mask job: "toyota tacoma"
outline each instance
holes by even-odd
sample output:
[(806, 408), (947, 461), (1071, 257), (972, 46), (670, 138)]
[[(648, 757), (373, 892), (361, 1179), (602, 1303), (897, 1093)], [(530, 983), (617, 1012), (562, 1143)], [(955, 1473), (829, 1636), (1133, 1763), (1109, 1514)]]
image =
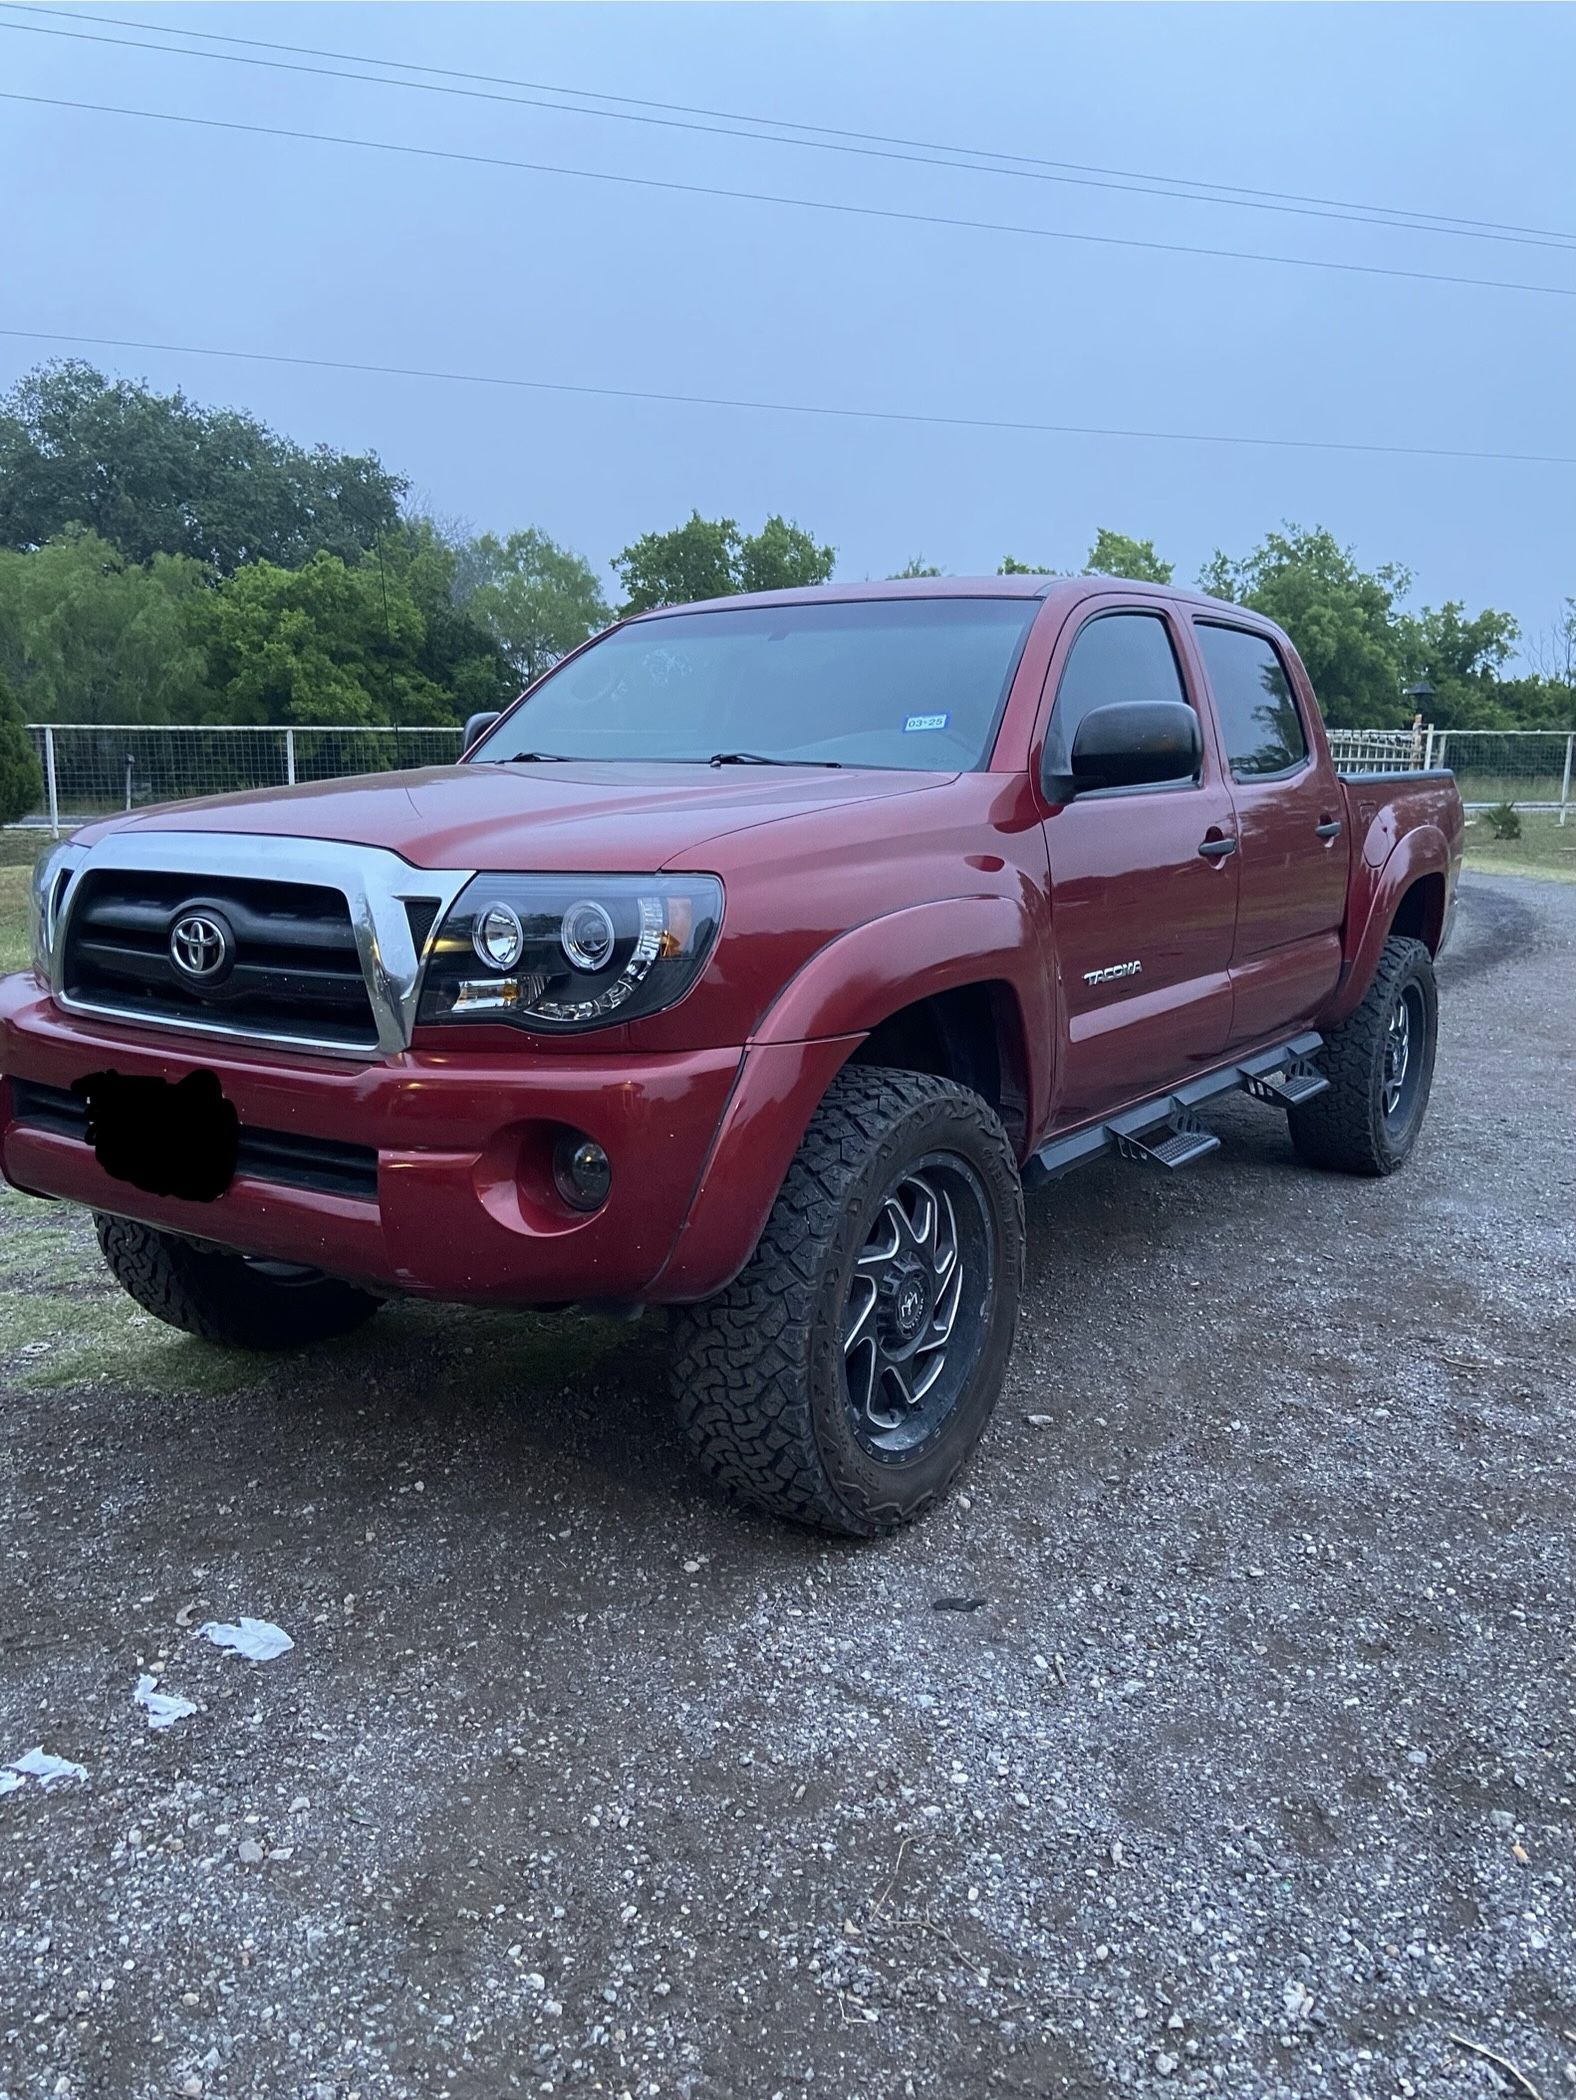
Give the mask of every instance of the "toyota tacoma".
[(678, 1415), (702, 1467), (735, 1495), (803, 1523), (868, 1537), (918, 1516), (947, 1489), (980, 1436), (1002, 1384), (1020, 1303), (1024, 1189), (1101, 1156), (1174, 1172), (1216, 1145), (1200, 1110), (1233, 1089), (1286, 1111), (1295, 1152), (1313, 1168), (1387, 1176), (1413, 1149), (1428, 1101), (1438, 1022), (1433, 964), (1449, 927), (1462, 850), (1463, 809), (1449, 773), (1337, 774), (1306, 673), (1283, 632), (1240, 606), (1112, 579), (1001, 578), (793, 590), (630, 617), (565, 659), (500, 717), (475, 717), (459, 764), (170, 805), (91, 824), (42, 858), (34, 885), (34, 968), (0, 984), (0, 1161), (17, 1189), (89, 1206), (108, 1268), (143, 1309), (214, 1342), (272, 1349), (348, 1331), (402, 1293), (481, 1306), (667, 1308)]

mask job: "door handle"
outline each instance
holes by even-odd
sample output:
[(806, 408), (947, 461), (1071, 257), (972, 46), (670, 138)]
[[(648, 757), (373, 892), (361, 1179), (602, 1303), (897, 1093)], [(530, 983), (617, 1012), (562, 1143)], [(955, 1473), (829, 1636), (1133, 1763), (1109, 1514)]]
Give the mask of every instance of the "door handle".
[(1317, 837), (1326, 840), (1332, 839), (1340, 834), (1343, 828), (1343, 822), (1339, 819), (1324, 819), (1315, 828)]
[(1221, 837), (1217, 838), (1206, 838), (1198, 847), (1198, 853), (1203, 857), (1213, 860), (1223, 859), (1237, 852), (1239, 843), (1237, 837)]

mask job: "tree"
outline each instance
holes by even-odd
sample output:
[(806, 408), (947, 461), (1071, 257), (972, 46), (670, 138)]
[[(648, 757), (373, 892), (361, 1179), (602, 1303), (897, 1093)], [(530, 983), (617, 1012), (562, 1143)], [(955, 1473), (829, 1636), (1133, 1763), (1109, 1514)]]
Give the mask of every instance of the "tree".
[(734, 519), (704, 520), (696, 510), (685, 524), (665, 533), (646, 533), (623, 550), (611, 565), (626, 591), (625, 614), (732, 594), (739, 589), (736, 577), (740, 548), (740, 533)]
[(685, 524), (666, 533), (648, 533), (624, 549), (611, 565), (627, 592), (623, 614), (755, 590), (799, 587), (827, 582), (835, 563), (835, 548), (818, 545), (807, 531), (774, 513), (757, 534), (745, 535), (733, 519), (705, 520), (696, 510)]
[(1411, 587), (1410, 573), (1394, 564), (1363, 572), (1350, 549), (1342, 547), (1327, 530), (1290, 526), (1271, 534), (1247, 556), (1236, 561), (1217, 551), (1199, 581), (1207, 593), (1252, 607), (1283, 626), (1303, 659), (1328, 722), (1339, 727), (1403, 727), (1411, 715), (1402, 695), (1410, 660), (1397, 603)]
[(201, 408), (180, 392), (160, 396), (141, 383), (110, 380), (86, 362), (70, 360), (37, 367), (0, 400), (0, 546), (32, 550), (76, 525), (98, 534), (131, 562), (146, 563), (160, 553), (197, 558), (224, 574), (255, 558), (297, 568), (322, 549), (351, 560), (395, 526), (404, 481), (383, 468), (376, 456), (341, 454), (325, 446), (302, 448), (243, 411)]
[(0, 825), (17, 822), (39, 806), (43, 793), (42, 773), (31, 740), (24, 726), (23, 713), (7, 681), (0, 674)]
[(407, 517), (394, 531), (381, 537), (362, 564), (377, 570), (380, 594), (384, 583), (394, 578), (409, 595), (422, 619), (422, 638), (413, 657), (414, 668), (427, 680), (443, 690), (460, 719), (483, 709), (501, 708), (518, 692), (521, 681), (500, 638), (472, 604), (475, 574), (468, 543), (456, 545), (441, 526), (426, 517)]
[(816, 586), (830, 581), (837, 554), (832, 545), (818, 545), (808, 531), (776, 514), (768, 517), (759, 533), (742, 538), (736, 569), (739, 589), (750, 592)]
[(926, 564), (922, 555), (909, 558), (901, 569), (892, 573), (888, 580), (914, 580), (941, 576), (945, 573), (940, 567)]
[(321, 552), (297, 571), (260, 561), (248, 564), (199, 601), (197, 626), (206, 654), (218, 720), (254, 723), (373, 725), (443, 724), (457, 719), (456, 701), (422, 670), (419, 662), (426, 640), (425, 622), (404, 577), (370, 561), (351, 568), (336, 555)]
[(1057, 573), (1047, 565), (1023, 562), (1009, 555), (1003, 558), (996, 573), (1003, 576), (1012, 575), (1053, 575)]
[(610, 621), (612, 615), (589, 564), (535, 528), (526, 528), (501, 541), (489, 534), (470, 542), (462, 556), (469, 589), (463, 600), (465, 611), (496, 640), (518, 685), (528, 685)]
[(161, 555), (144, 565), (128, 562), (109, 543), (90, 533), (75, 530), (29, 553), (0, 551), (0, 675), (7, 676), (28, 721), (147, 723), (202, 719), (209, 709), (203, 650), (192, 629), (191, 612), (208, 591), (211, 576), (203, 565), (187, 558)]
[(1425, 671), (1436, 692), (1428, 710), (1432, 721), (1444, 728), (1502, 728), (1516, 726), (1516, 718), (1504, 705), (1505, 691), (1498, 674), (1513, 654), (1519, 635), (1518, 624), (1510, 614), (1489, 610), (1469, 617), (1463, 604), (1452, 600), (1437, 610), (1426, 608), (1417, 616), (1404, 618), (1401, 625), (1408, 672)]
[(1106, 575), (1122, 579), (1168, 584), (1172, 581), (1175, 565), (1159, 559), (1152, 540), (1140, 540), (1101, 526), (1089, 551), (1083, 574)]

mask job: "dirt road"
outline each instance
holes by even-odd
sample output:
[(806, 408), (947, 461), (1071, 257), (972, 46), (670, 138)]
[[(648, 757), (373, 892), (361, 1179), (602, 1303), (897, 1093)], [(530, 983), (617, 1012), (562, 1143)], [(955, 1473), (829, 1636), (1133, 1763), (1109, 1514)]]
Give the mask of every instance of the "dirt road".
[[(656, 1330), (393, 1309), (361, 1340), (280, 1365), (223, 1357), (144, 1322), (104, 1282), (83, 1220), (9, 1196), (0, 1218), (0, 1763), (37, 1745), (86, 1767), (88, 1783), (0, 1797), (0, 2100), (149, 2100), (174, 2093), (328, 2100), (574, 2093), (719, 2099), (1157, 2093), (1459, 2100), (1514, 2088), (1472, 2042), (1517, 2066), (1547, 2100), (1576, 2080), (1572, 1369), (1576, 1354), (1576, 887), (1475, 879), (1443, 974), (1445, 1030), (1431, 1128), (1407, 1172), (1375, 1186), (1300, 1171), (1277, 1115), (1243, 1102), (1218, 1114), (1224, 1151), (1175, 1183), (1106, 1164), (1032, 1199), (1029, 1293), (1007, 1392), (965, 1494), (915, 1532), (876, 1548), (838, 1547), (732, 1512), (687, 1474), (669, 1427)], [(256, 1666), (210, 1646), (196, 1628), (246, 1612), (283, 1625), (294, 1651)], [(144, 1671), (199, 1710), (158, 1733), (132, 1699)]]

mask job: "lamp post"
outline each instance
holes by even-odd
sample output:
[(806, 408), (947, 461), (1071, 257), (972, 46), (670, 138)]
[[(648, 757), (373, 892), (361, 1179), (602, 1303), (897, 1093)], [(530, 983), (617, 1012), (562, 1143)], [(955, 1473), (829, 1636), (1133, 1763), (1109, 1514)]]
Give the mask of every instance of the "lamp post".
[[(1422, 729), (1425, 715), (1429, 710), (1429, 705), (1436, 696), (1436, 689), (1429, 680), (1425, 671), (1415, 681), (1403, 688), (1403, 696), (1413, 704), (1414, 759), (1416, 755), (1417, 732)], [(1426, 750), (1422, 757), (1425, 768), (1433, 765), (1434, 730), (1431, 721), (1426, 727)]]

